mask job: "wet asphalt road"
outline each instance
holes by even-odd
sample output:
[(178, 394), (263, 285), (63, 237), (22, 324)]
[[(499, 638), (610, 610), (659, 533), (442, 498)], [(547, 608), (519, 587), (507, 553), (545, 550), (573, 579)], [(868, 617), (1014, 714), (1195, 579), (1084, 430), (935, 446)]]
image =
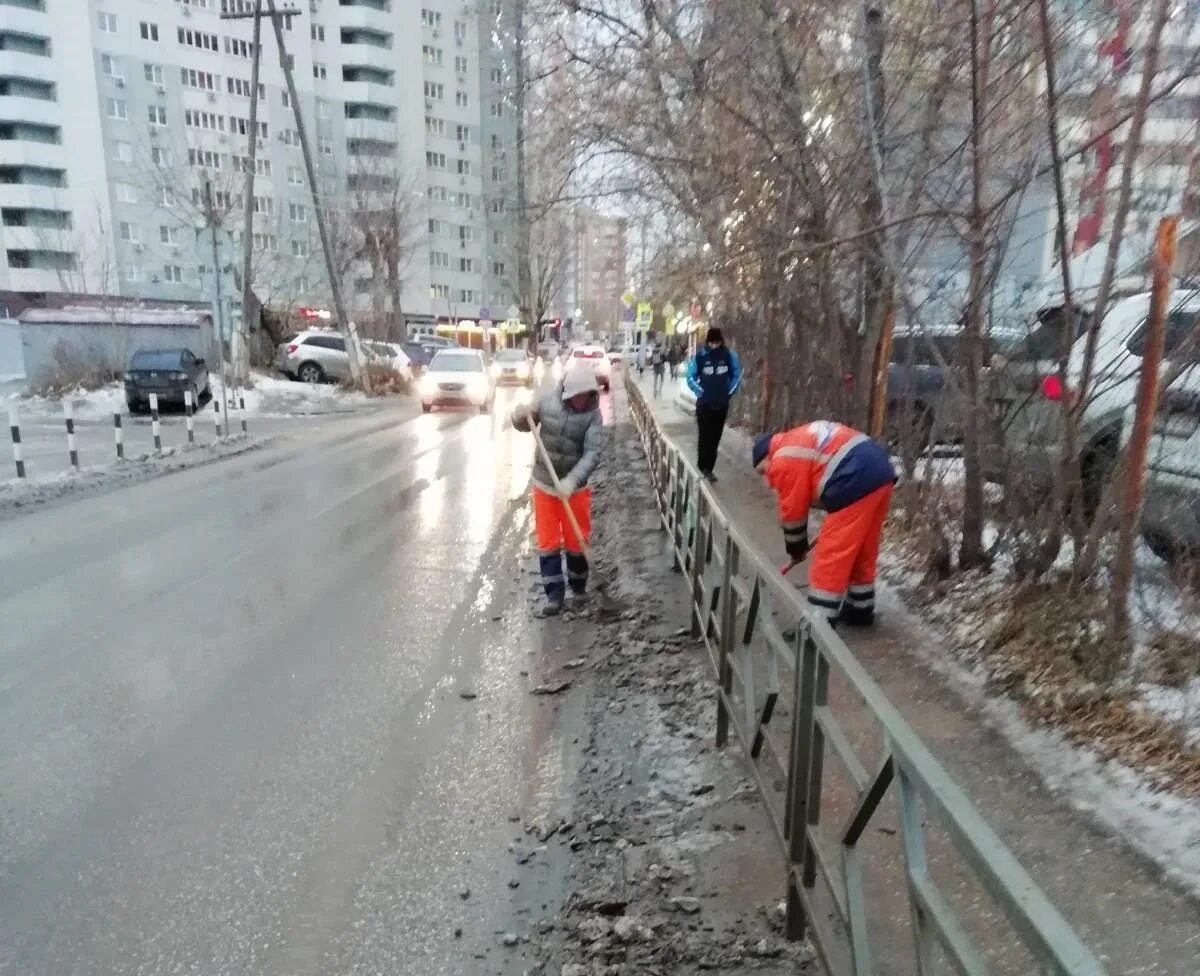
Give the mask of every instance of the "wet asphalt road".
[(496, 933), (524, 927), (557, 893), (554, 865), (516, 869), (506, 846), (520, 830), (509, 815), (534, 819), (567, 809), (574, 761), (570, 715), (527, 691), (552, 652), (528, 617), (527, 482), (533, 444), (506, 424), (514, 394), (500, 394), (494, 416), (397, 410), (364, 418), (316, 421), (300, 436), (236, 459), (24, 515), (0, 525), (0, 974), (167, 973), (239, 974), (520, 972), (520, 964)]

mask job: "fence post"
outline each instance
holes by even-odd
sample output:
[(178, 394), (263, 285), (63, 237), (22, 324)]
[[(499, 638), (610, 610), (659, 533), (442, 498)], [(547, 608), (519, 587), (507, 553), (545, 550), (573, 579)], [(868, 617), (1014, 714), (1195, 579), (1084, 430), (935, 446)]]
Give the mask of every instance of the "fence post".
[(152, 424), (152, 429), (155, 453), (161, 453), (162, 446), (158, 402), (158, 397), (156, 393), (151, 393), (149, 396)]
[(194, 407), (192, 391), (187, 389), (184, 394), (186, 419), (187, 439), (189, 444), (194, 444)]
[(8, 410), (8, 414), (13, 455), (18, 479), (26, 478), (26, 473), (20, 434), (18, 408), (13, 403)]
[(63, 404), (69, 459), (71, 465), (74, 470), (79, 471), (79, 463), (73, 413), (73, 405), (70, 399), (64, 397)]
[(733, 585), (738, 569), (740, 550), (734, 542), (732, 533), (727, 528), (722, 586), (723, 602), (721, 606), (721, 614), (718, 677), (720, 688), (717, 698), (717, 724), (716, 747), (723, 747), (728, 740), (729, 717), (725, 704), (725, 698), (732, 693), (732, 667), (729, 660), (734, 644), (734, 632), (737, 616), (737, 595)]
[(241, 432), (243, 435), (247, 434), (247, 423), (246, 419), (244, 397), (239, 392), (239, 408)]
[(118, 411), (113, 411), (114, 439), (117, 461), (124, 460), (125, 454), (123, 441), (122, 414)]
[(215, 433), (216, 438), (220, 440), (222, 436), (221, 409), (220, 403), (214, 396), (213, 402)]
[(704, 612), (699, 601), (707, 546), (706, 540), (707, 534), (704, 520), (705, 510), (704, 497), (697, 482), (696, 520), (694, 530), (691, 534), (690, 597), (692, 620), (692, 638), (699, 638), (704, 631), (702, 616)]

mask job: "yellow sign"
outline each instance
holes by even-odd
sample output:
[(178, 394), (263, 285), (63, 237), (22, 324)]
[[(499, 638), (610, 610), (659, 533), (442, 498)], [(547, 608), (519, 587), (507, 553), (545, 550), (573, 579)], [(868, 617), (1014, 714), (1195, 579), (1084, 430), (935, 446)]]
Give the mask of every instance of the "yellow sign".
[(624, 306), (628, 308), (633, 306), (636, 300), (636, 296), (630, 292), (626, 292), (621, 296), (621, 300)]
[(653, 309), (651, 303), (647, 302), (639, 302), (637, 308), (636, 323), (639, 328), (649, 328), (653, 321)]

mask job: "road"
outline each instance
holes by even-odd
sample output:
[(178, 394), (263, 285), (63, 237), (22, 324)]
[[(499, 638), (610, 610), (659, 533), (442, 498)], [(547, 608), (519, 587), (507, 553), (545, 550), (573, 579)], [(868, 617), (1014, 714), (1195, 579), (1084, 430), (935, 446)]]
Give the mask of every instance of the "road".
[(506, 424), (514, 394), (500, 394), (494, 415), (378, 413), (362, 418), (314, 421), (306, 434), (238, 458), (10, 519), (0, 529), (0, 973), (24, 976), (108, 973), (298, 974), (520, 972), (496, 934), (528, 923), (558, 890), (552, 866), (537, 883), (511, 889), (513, 814), (534, 820), (564, 808), (575, 763), (571, 715), (527, 691), (556, 652), (527, 614), (534, 584), (525, 493), (533, 445)]

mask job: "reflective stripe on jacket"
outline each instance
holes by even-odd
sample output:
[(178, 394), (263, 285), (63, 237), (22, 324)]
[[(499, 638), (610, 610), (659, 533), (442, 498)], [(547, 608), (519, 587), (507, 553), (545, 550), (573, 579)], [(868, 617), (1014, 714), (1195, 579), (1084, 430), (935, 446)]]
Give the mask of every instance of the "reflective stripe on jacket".
[(806, 539), (806, 526), (810, 508), (816, 506), (831, 512), (847, 507), (883, 485), (896, 481), (896, 476), (886, 450), (866, 435), (845, 425), (829, 421), (816, 421), (778, 434), (772, 439), (767, 457), (766, 475), (768, 482), (777, 495), (779, 516), (786, 537)]

